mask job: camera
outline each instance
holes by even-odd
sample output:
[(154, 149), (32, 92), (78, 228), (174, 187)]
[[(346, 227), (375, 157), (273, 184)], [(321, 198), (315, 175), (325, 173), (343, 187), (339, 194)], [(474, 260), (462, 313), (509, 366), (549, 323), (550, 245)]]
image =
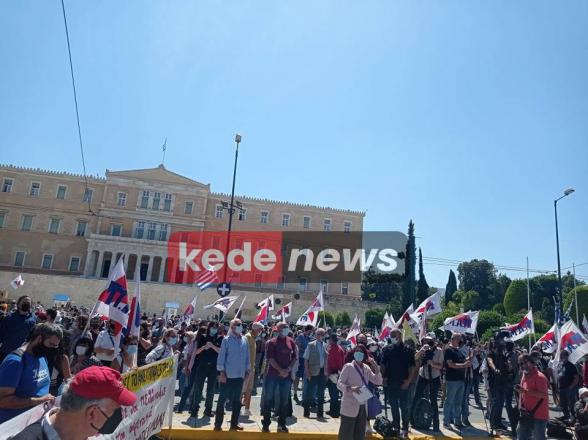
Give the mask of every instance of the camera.
[(435, 350), (434, 348), (430, 348), (425, 351), (423, 356), (422, 359), (422, 363), (424, 364), (433, 359), (435, 354)]

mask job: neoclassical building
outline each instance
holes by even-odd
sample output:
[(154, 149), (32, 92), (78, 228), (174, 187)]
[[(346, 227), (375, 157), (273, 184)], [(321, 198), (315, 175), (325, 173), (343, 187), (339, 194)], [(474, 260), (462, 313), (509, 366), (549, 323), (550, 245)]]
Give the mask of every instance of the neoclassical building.
[[(123, 255), (128, 279), (162, 284), (176, 268), (177, 262), (167, 257), (167, 242), (171, 234), (178, 231), (226, 231), (228, 223), (228, 213), (222, 204), (230, 199), (229, 195), (212, 192), (210, 186), (167, 170), (163, 165), (150, 169), (119, 171), (106, 170), (105, 177), (90, 176), (86, 183), (83, 176), (61, 172), (32, 169), (9, 165), (0, 166), (0, 270), (79, 276), (87, 278), (106, 278), (113, 264)], [(338, 209), (238, 196), (243, 209), (233, 216), (233, 229), (247, 231), (281, 230), (304, 231), (362, 231), (365, 212)], [(360, 296), (359, 285), (301, 278), (255, 288), (317, 292), (320, 287), (328, 294)]]

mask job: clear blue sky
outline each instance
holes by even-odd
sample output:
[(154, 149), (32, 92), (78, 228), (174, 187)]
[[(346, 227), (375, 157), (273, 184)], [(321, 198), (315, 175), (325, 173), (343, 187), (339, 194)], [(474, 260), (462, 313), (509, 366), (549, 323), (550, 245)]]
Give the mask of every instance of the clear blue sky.
[[(168, 137), (167, 168), (211, 185), (215, 191), (230, 191), (234, 132), (243, 134), (236, 192), (248, 195), (367, 211), (365, 229), (404, 230), (412, 217), (424, 256), (455, 259), (486, 258), (500, 265), (524, 266), (528, 254), (532, 267), (553, 270), (556, 266), (552, 200), (568, 186), (577, 192), (559, 204), (562, 266), (588, 262), (588, 3), (584, 1), (365, 1), (66, 1), (88, 171), (103, 175), (105, 169), (151, 168), (161, 163), (161, 143)], [(0, 162), (81, 173), (81, 168), (60, 0), (0, 1)], [(426, 264), (429, 285), (445, 286), (449, 267)], [(588, 276), (588, 264), (577, 271)]]

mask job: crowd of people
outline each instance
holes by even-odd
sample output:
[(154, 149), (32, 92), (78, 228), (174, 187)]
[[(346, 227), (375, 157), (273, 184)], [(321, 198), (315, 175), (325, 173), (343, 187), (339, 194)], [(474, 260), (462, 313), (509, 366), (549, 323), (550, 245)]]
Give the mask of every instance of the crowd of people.
[[(209, 418), (217, 431), (222, 430), (226, 412), (230, 412), (230, 430), (240, 431), (239, 416), (261, 415), (263, 432), (270, 432), (272, 420), (277, 420), (277, 432), (288, 432), (287, 421), (295, 405), (301, 405), (304, 417), (340, 419), (339, 438), (343, 440), (364, 440), (366, 433), (373, 433), (375, 419), (390, 408), (390, 426), (401, 437), (407, 437), (411, 428), (439, 433), (441, 427), (460, 432), (471, 425), (470, 412), (478, 407), (491, 429), (524, 440), (545, 438), (549, 416), (550, 395), (563, 414), (558, 423), (573, 429), (580, 440), (588, 436), (588, 394), (586, 370), (569, 361), (569, 353), (563, 349), (557, 361), (538, 345), (530, 351), (499, 335), (485, 343), (458, 333), (437, 336), (434, 332), (424, 335), (420, 341), (404, 337), (400, 329), (392, 329), (383, 341), (369, 331), (350, 336), (347, 328), (298, 327), (282, 322), (264, 324), (256, 322), (247, 324), (236, 318), (222, 323), (215, 320), (186, 321), (183, 317), (142, 316), (139, 336), (116, 337), (116, 324), (96, 317), (90, 318), (87, 309), (67, 305), (46, 309), (26, 295), (11, 304), (0, 305), (0, 359), (0, 424), (35, 406), (70, 392), (76, 377), (89, 369), (103, 368), (120, 373), (178, 354), (178, 401), (174, 410), (179, 413), (187, 411), (192, 419)], [(252, 395), (261, 396), (259, 407), (252, 407)]]

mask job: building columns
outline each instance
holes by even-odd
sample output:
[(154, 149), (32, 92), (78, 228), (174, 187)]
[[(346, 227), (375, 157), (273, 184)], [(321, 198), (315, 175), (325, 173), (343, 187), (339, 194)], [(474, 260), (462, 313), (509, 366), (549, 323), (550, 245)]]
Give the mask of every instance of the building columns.
[(141, 254), (137, 254), (136, 257), (136, 262), (135, 266), (134, 277), (133, 276), (134, 281), (139, 281), (140, 279), (141, 262), (142, 256)]
[(167, 259), (165, 257), (161, 257), (161, 261), (159, 275), (159, 280), (158, 278), (159, 283), (163, 283), (164, 281), (166, 267), (166, 263)]
[(147, 272), (146, 281), (149, 282), (151, 281), (154, 259), (152, 255), (149, 255), (148, 264), (148, 268)]
[(94, 275), (98, 278), (101, 278), (103, 262), (104, 255), (104, 251), (98, 251), (98, 261), (96, 271), (96, 275)]
[(84, 276), (90, 276), (91, 274), (93, 263), (93, 251), (89, 248), (88, 247), (85, 263), (84, 272)]

